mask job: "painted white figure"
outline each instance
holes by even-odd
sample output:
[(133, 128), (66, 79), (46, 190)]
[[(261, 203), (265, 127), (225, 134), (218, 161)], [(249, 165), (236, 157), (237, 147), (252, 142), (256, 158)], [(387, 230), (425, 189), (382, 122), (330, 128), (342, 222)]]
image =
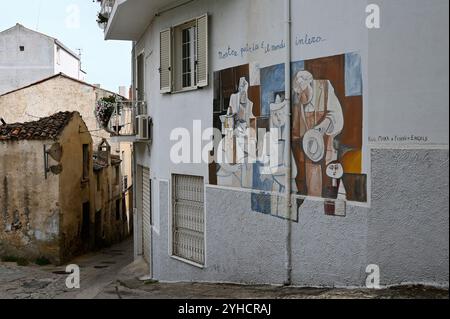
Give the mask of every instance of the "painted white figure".
[(226, 163), (222, 163), (218, 175), (218, 185), (248, 188), (252, 188), (253, 176), (253, 167), (249, 160), (249, 148), (256, 148), (256, 142), (250, 139), (251, 120), (256, 118), (253, 114), (253, 102), (249, 101), (248, 94), (249, 84), (245, 78), (240, 78), (239, 91), (230, 97), (230, 105), (228, 109), (227, 115), (221, 117), (222, 125), (225, 137), (223, 142), (219, 147), (220, 156), (227, 159)]
[(248, 97), (248, 92), (249, 84), (245, 78), (241, 78), (239, 85), (239, 92), (230, 96), (230, 106), (232, 113), (236, 115), (236, 134), (239, 136), (247, 136), (247, 129), (250, 128), (250, 120), (256, 118), (253, 114), (253, 102), (250, 101)]
[[(262, 180), (270, 180), (272, 187), (271, 191), (275, 193), (281, 194), (286, 191), (286, 180), (285, 180), (288, 168), (286, 164), (287, 143), (287, 134), (289, 134), (286, 129), (287, 107), (287, 103), (277, 96), (275, 102), (270, 104), (270, 134), (266, 135), (263, 150), (263, 166), (260, 171)], [(284, 205), (284, 196), (272, 196), (271, 201), (271, 206), (272, 214), (275, 215), (285, 212)]]
[(282, 101), (280, 96), (277, 96), (275, 103), (270, 103), (270, 134), (266, 135), (263, 145), (263, 160), (262, 162), (264, 166), (261, 170), (262, 175), (275, 175), (285, 174), (286, 170), (285, 160), (287, 133), (285, 128), (286, 118), (286, 105), (285, 101)]

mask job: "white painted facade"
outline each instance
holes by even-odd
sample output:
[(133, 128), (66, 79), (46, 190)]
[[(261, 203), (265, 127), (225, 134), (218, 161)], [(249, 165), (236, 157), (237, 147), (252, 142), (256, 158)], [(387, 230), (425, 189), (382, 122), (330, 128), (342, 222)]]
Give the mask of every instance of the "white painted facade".
[(85, 72), (81, 68), (81, 64), (79, 56), (70, 51), (58, 42), (55, 42), (55, 58), (54, 60), (55, 64), (54, 66), (55, 74), (62, 73), (81, 81), (85, 81), (86, 76)]
[[(245, 64), (258, 64), (260, 68), (286, 63), (286, 0), (242, 0), (144, 1), (118, 0), (115, 4), (104, 36), (109, 40), (134, 40), (134, 59), (143, 54), (145, 69), (145, 96), (153, 122), (153, 143), (135, 143), (135, 166), (149, 168), (153, 185), (151, 197), (152, 217), (151, 269), (154, 279), (165, 281), (215, 281), (276, 284), (287, 282), (299, 285), (326, 286), (362, 286), (365, 282), (365, 267), (370, 264), (379, 264), (385, 275), (381, 283), (387, 285), (417, 282), (448, 286), (448, 192), (441, 185), (448, 185), (448, 60), (448, 2), (444, 0), (423, 1), (291, 0), (291, 62), (326, 57), (358, 51), (361, 57), (363, 112), (362, 170), (368, 178), (366, 203), (348, 203), (347, 218), (323, 217), (322, 199), (308, 198), (299, 213), (299, 222), (288, 227), (288, 222), (256, 214), (249, 205), (251, 190), (229, 188), (209, 185), (209, 168), (207, 164), (174, 164), (171, 160), (171, 132), (177, 128), (185, 128), (194, 133), (194, 121), (201, 121), (203, 130), (213, 126), (214, 72)], [(209, 15), (209, 87), (166, 95), (160, 93), (160, 32), (205, 14)], [(171, 257), (171, 195), (173, 174), (201, 176), (205, 181), (205, 197), (206, 261), (203, 267)], [(366, 7), (375, 1), (381, 9), (381, 29), (368, 29)], [(383, 165), (387, 172), (398, 171), (398, 186), (383, 175)], [(408, 181), (415, 180), (413, 174), (420, 176), (422, 181), (412, 191)], [(135, 239), (143, 240), (142, 228), (136, 227)], [(135, 225), (142, 224), (143, 211), (138, 212)], [(142, 255), (142, 243), (136, 242), (136, 255)], [(137, 61), (134, 65), (134, 90), (137, 85)], [(286, 244), (287, 232), (292, 232), (293, 244)], [(204, 146), (209, 142), (192, 139), (192, 143)], [(424, 169), (423, 162), (432, 157), (432, 164)], [(292, 260), (292, 274), (286, 268), (287, 260)], [(142, 192), (138, 182), (134, 193), (139, 197)], [(426, 208), (429, 198), (440, 198)], [(415, 210), (404, 205), (408, 202), (416, 203)], [(392, 206), (384, 201), (394, 195)], [(408, 164), (412, 171), (399, 169)], [(437, 189), (431, 190), (428, 185), (440, 185)], [(393, 194), (381, 192), (393, 188)], [(442, 175), (436, 174), (442, 166)]]
[(85, 80), (85, 72), (81, 70), (81, 64), (80, 57), (69, 49), (56, 39), (35, 31), (29, 29), (17, 23), (14, 27), (0, 32), (0, 95), (22, 87), (59, 73), (63, 73), (72, 78), (83, 81)]

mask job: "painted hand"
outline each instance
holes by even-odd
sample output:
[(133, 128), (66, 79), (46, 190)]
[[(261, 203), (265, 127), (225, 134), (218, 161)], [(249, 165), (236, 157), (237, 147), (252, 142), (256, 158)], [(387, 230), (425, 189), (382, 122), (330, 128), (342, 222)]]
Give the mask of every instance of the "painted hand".
[(319, 125), (317, 125), (314, 129), (321, 133), (323, 135), (330, 133), (333, 129), (332, 121), (328, 118), (324, 119)]

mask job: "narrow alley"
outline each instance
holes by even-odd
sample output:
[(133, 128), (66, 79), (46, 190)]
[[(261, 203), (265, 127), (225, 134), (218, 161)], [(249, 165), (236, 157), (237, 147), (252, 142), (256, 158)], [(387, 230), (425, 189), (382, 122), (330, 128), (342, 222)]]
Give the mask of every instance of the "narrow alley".
[[(128, 313), (134, 307), (123, 307), (124, 300), (144, 299), (144, 309), (180, 317), (247, 318), (239, 314), (256, 315), (259, 298), (276, 307), (276, 300), (293, 304), (295, 314), (302, 315), (306, 299), (449, 299), (449, 73), (449, 0), (344, 0), (14, 0), (0, 3), (0, 299), (55, 300), (120, 300), (119, 308)], [(232, 312), (213, 313), (207, 300), (252, 300), (235, 303)], [(319, 307), (335, 313), (335, 307)], [(301, 299), (300, 307), (289, 300)]]
[(0, 299), (90, 299), (94, 298), (106, 287), (116, 280), (117, 275), (121, 269), (132, 262), (133, 256), (132, 240), (126, 240), (126, 241), (106, 249), (79, 257), (69, 263), (80, 266), (80, 289), (68, 289), (65, 284), (68, 274), (66, 274), (66, 265), (58, 267), (50, 265), (41, 267), (36, 265), (19, 266), (15, 263), (7, 262), (0, 262)]
[(79, 257), (69, 263), (80, 266), (80, 289), (68, 289), (65, 284), (68, 275), (65, 271), (66, 265), (58, 267), (54, 266), (40, 266), (32, 264), (25, 266), (19, 266), (14, 262), (0, 262), (0, 299), (181, 299), (319, 299), (449, 299), (448, 290), (430, 287), (418, 286), (407, 286), (376, 290), (364, 289), (306, 288), (258, 285), (217, 284), (211, 283), (162, 283), (152, 280), (144, 280), (147, 270), (145, 261), (133, 261), (132, 239), (121, 243), (100, 251)]

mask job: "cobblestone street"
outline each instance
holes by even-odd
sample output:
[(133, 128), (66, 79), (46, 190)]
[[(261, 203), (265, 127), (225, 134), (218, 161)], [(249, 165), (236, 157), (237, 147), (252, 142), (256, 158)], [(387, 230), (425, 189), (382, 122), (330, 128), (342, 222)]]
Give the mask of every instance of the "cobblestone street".
[(64, 267), (30, 265), (25, 267), (18, 266), (14, 263), (0, 263), (0, 298), (9, 299), (138, 299), (246, 299), (413, 299), (449, 299), (448, 290), (437, 289), (418, 286), (414, 287), (407, 286), (380, 290), (352, 289), (330, 289), (263, 286), (246, 286), (227, 284), (188, 283), (161, 283), (139, 280), (146, 275), (145, 263), (139, 261), (132, 263), (132, 242), (128, 240), (111, 248), (77, 258), (70, 263), (80, 265), (81, 275), (81, 289), (70, 290), (66, 288), (65, 281), (67, 277)]
[(132, 261), (132, 241), (128, 240), (113, 247), (79, 257), (69, 263), (79, 265), (81, 274), (80, 285), (80, 289), (70, 290), (67, 288), (65, 283), (67, 276), (65, 272), (66, 267), (44, 266), (30, 265), (25, 267), (17, 266), (16, 263), (10, 263), (0, 262), (0, 299), (16, 299), (14, 298), (26, 299), (91, 299), (96, 297), (105, 287), (114, 282), (119, 271)]

